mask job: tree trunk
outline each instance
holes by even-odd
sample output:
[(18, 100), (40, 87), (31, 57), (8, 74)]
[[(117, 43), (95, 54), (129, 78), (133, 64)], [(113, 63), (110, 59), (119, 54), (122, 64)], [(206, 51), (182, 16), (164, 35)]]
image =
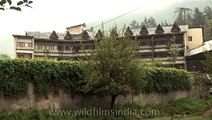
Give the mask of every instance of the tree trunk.
[(117, 95), (112, 95), (111, 98), (111, 109), (113, 110), (114, 109), (114, 105)]

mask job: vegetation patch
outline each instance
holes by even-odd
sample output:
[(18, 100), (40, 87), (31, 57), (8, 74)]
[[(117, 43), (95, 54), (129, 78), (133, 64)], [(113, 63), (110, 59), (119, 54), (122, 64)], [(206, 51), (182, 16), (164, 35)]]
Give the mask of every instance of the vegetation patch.
[(187, 71), (173, 68), (160, 68), (152, 67), (154, 68), (149, 68), (145, 71), (147, 71), (145, 75), (146, 75), (145, 78), (147, 84), (146, 85), (144, 88), (144, 92), (149, 93), (156, 92), (161, 93), (165, 93), (173, 91), (182, 90), (189, 90), (191, 87), (191, 77)]
[(172, 101), (168, 103), (164, 103), (148, 105), (143, 106), (135, 104), (126, 104), (122, 106), (119, 106), (117, 109), (125, 111), (129, 109), (133, 110), (142, 111), (154, 110), (158, 110), (160, 111), (158, 115), (154, 116), (155, 115), (141, 116), (127, 115), (119, 116), (115, 116), (111, 115), (107, 116), (101, 116), (95, 115), (97, 116), (87, 115), (77, 115), (71, 114), (67, 112), (62, 112), (54, 114), (52, 114), (51, 110), (44, 110), (40, 111), (36, 110), (23, 111), (15, 112), (1, 112), (0, 115), (0, 119), (3, 120), (9, 120), (13, 119), (20, 120), (124, 120), (128, 119), (133, 120), (138, 120), (142, 119), (149, 120), (170, 120), (170, 119), (173, 114), (173, 120), (180, 120), (178, 119), (185, 120), (210, 120), (212, 116), (204, 117), (202, 115), (203, 113), (211, 108), (212, 104), (212, 98), (211, 95), (208, 99), (198, 98), (199, 97), (187, 98), (175, 101)]
[[(13, 59), (15, 60), (9, 59), (0, 59), (0, 89), (2, 90), (5, 97), (15, 97), (22, 96), (26, 95), (27, 91), (27, 83), (31, 82), (34, 86), (34, 89), (37, 96), (47, 96), (49, 93), (59, 89), (67, 90), (73, 94), (85, 94), (83, 90), (85, 87), (87, 81), (84, 80), (84, 69), (88, 62), (78, 61), (58, 61), (43, 59), (31, 60)], [(143, 70), (146, 73), (141, 73), (145, 82), (141, 83), (146, 84), (142, 90), (147, 93), (157, 92), (162, 93), (166, 93), (171, 91), (182, 90), (189, 90), (191, 87), (191, 78), (187, 71), (177, 69), (169, 68), (159, 68), (153, 67)]]
[(27, 91), (27, 84), (28, 82), (33, 83), (35, 92), (37, 96), (46, 96), (55, 89), (59, 88), (67, 90), (74, 93), (78, 93), (80, 92), (80, 88), (83, 84), (82, 69), (81, 69), (84, 63), (85, 62), (75, 61), (74, 62), (68, 61), (57, 61), (44, 59), (30, 60), (14, 59), (16, 60), (5, 59), (1, 59), (0, 62), (0, 89), (4, 91), (3, 92), (5, 97), (10, 97), (21, 96), (26, 95)]

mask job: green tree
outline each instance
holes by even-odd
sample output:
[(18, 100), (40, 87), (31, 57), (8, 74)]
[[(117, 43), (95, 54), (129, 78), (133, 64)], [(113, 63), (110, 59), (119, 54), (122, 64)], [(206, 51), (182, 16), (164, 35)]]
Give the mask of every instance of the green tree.
[(139, 93), (141, 90), (144, 83), (142, 79), (142, 66), (139, 66), (139, 64), (135, 57), (135, 48), (136, 48), (135, 44), (132, 40), (124, 38), (119, 38), (115, 37), (111, 36), (113, 37), (103, 39), (98, 43), (96, 45), (96, 49), (95, 54), (92, 55), (91, 60), (88, 61), (88, 65), (85, 69), (85, 74), (84, 72), (85, 79), (85, 83), (87, 83), (83, 90), (87, 93), (101, 95), (107, 95), (111, 96), (111, 109), (114, 109), (114, 104), (117, 97), (117, 96), (121, 95), (125, 95), (131, 93)]
[(121, 32), (122, 36), (127, 28), (126, 24), (124, 24), (122, 28)]
[(205, 54), (206, 59), (203, 61), (203, 63), (204, 67), (207, 72), (207, 75), (208, 73), (211, 77), (212, 75), (212, 56), (210, 52), (209, 54), (208, 50)]
[(178, 47), (176, 43), (175, 45), (175, 37), (173, 37), (172, 42), (170, 49), (170, 60), (172, 63), (173, 67), (174, 67), (177, 60), (177, 58), (179, 55), (179, 47)]
[(205, 20), (204, 29), (204, 33), (205, 41), (212, 40), (212, 19), (209, 19), (206, 15)]
[(164, 27), (171, 25), (166, 21), (168, 20), (163, 21), (165, 22), (161, 21), (161, 26)]
[(151, 16), (148, 20), (148, 27), (157, 27), (157, 23), (155, 19), (152, 17)]
[(205, 18), (202, 12), (197, 8), (195, 8), (192, 20), (192, 25), (197, 26), (203, 26), (205, 21)]
[(5, 54), (0, 54), (0, 59), (9, 59), (11, 57), (9, 55)]
[(88, 31), (91, 33), (91, 37), (94, 38), (95, 37), (95, 33), (96, 33), (94, 29), (95, 28), (91, 26)]
[(191, 19), (192, 19), (191, 15), (191, 11), (193, 11), (189, 8), (179, 7), (177, 7), (175, 11), (176, 15), (177, 13), (177, 18), (175, 19), (175, 23), (177, 23), (179, 25), (190, 25), (191, 23)]
[(144, 24), (147, 28), (149, 25), (148, 20), (145, 16), (143, 23), (142, 21), (140, 27), (144, 26)]
[(212, 19), (212, 8), (208, 6), (204, 8), (204, 12), (209, 19)]
[(130, 28), (135, 29), (141, 28), (140, 27), (140, 26), (138, 22), (139, 21), (134, 20), (129, 24), (130, 26)]
[(148, 18), (147, 20), (146, 16), (143, 22), (142, 21), (140, 26), (141, 28), (144, 24), (146, 27), (156, 27), (157, 25), (157, 24), (156, 20), (152, 17)]
[[(21, 11), (21, 7), (25, 7), (24, 6), (32, 8), (31, 7), (30, 5), (34, 2), (33, 1), (27, 0), (21, 0), (14, 4), (13, 4), (12, 0), (1, 0), (0, 3), (0, 10), (6, 10), (10, 9), (14, 10)], [(8, 8), (5, 6), (10, 6)]]

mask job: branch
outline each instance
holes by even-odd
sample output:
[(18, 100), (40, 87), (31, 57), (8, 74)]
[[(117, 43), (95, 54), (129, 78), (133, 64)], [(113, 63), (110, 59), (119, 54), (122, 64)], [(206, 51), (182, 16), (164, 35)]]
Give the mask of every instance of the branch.
[[(31, 5), (33, 2), (34, 1), (28, 0), (24, 0), (18, 1), (15, 5), (11, 4), (13, 3), (12, 0), (1, 0), (0, 5), (0, 10), (9, 10), (7, 9), (14, 10), (21, 11), (21, 8), (24, 7), (28, 7), (32, 8)], [(10, 7), (8, 8), (6, 8), (6, 5)]]

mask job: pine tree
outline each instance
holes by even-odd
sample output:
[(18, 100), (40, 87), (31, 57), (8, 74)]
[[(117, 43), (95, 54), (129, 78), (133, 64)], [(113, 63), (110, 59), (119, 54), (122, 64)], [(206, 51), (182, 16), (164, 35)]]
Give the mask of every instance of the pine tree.
[(157, 27), (157, 23), (155, 19), (152, 17), (151, 16), (148, 20), (148, 21), (149, 26), (147, 27)]
[(192, 25), (195, 26), (203, 26), (205, 21), (204, 18), (205, 20), (203, 13), (201, 11), (200, 12), (198, 8), (195, 8), (192, 21)]
[(189, 8), (179, 7), (177, 9), (176, 7), (175, 13), (177, 13), (177, 18), (175, 19), (175, 23), (177, 23), (179, 25), (189, 25), (192, 23), (190, 22), (192, 18), (191, 15), (191, 11), (193, 11)]
[(140, 27), (146, 26), (147, 28), (149, 25), (148, 20), (145, 16), (143, 23), (142, 21)]
[(204, 31), (205, 41), (212, 40), (212, 19), (210, 19), (206, 16), (205, 20)]
[(164, 27), (169, 26), (169, 22), (168, 24), (167, 20), (163, 21), (165, 22), (161, 21), (161, 26)]
[(139, 21), (133, 20), (130, 24), (130, 28), (132, 29), (136, 29), (140, 28), (140, 26), (138, 22)]
[(204, 12), (209, 19), (212, 19), (212, 8), (208, 6), (204, 8)]

